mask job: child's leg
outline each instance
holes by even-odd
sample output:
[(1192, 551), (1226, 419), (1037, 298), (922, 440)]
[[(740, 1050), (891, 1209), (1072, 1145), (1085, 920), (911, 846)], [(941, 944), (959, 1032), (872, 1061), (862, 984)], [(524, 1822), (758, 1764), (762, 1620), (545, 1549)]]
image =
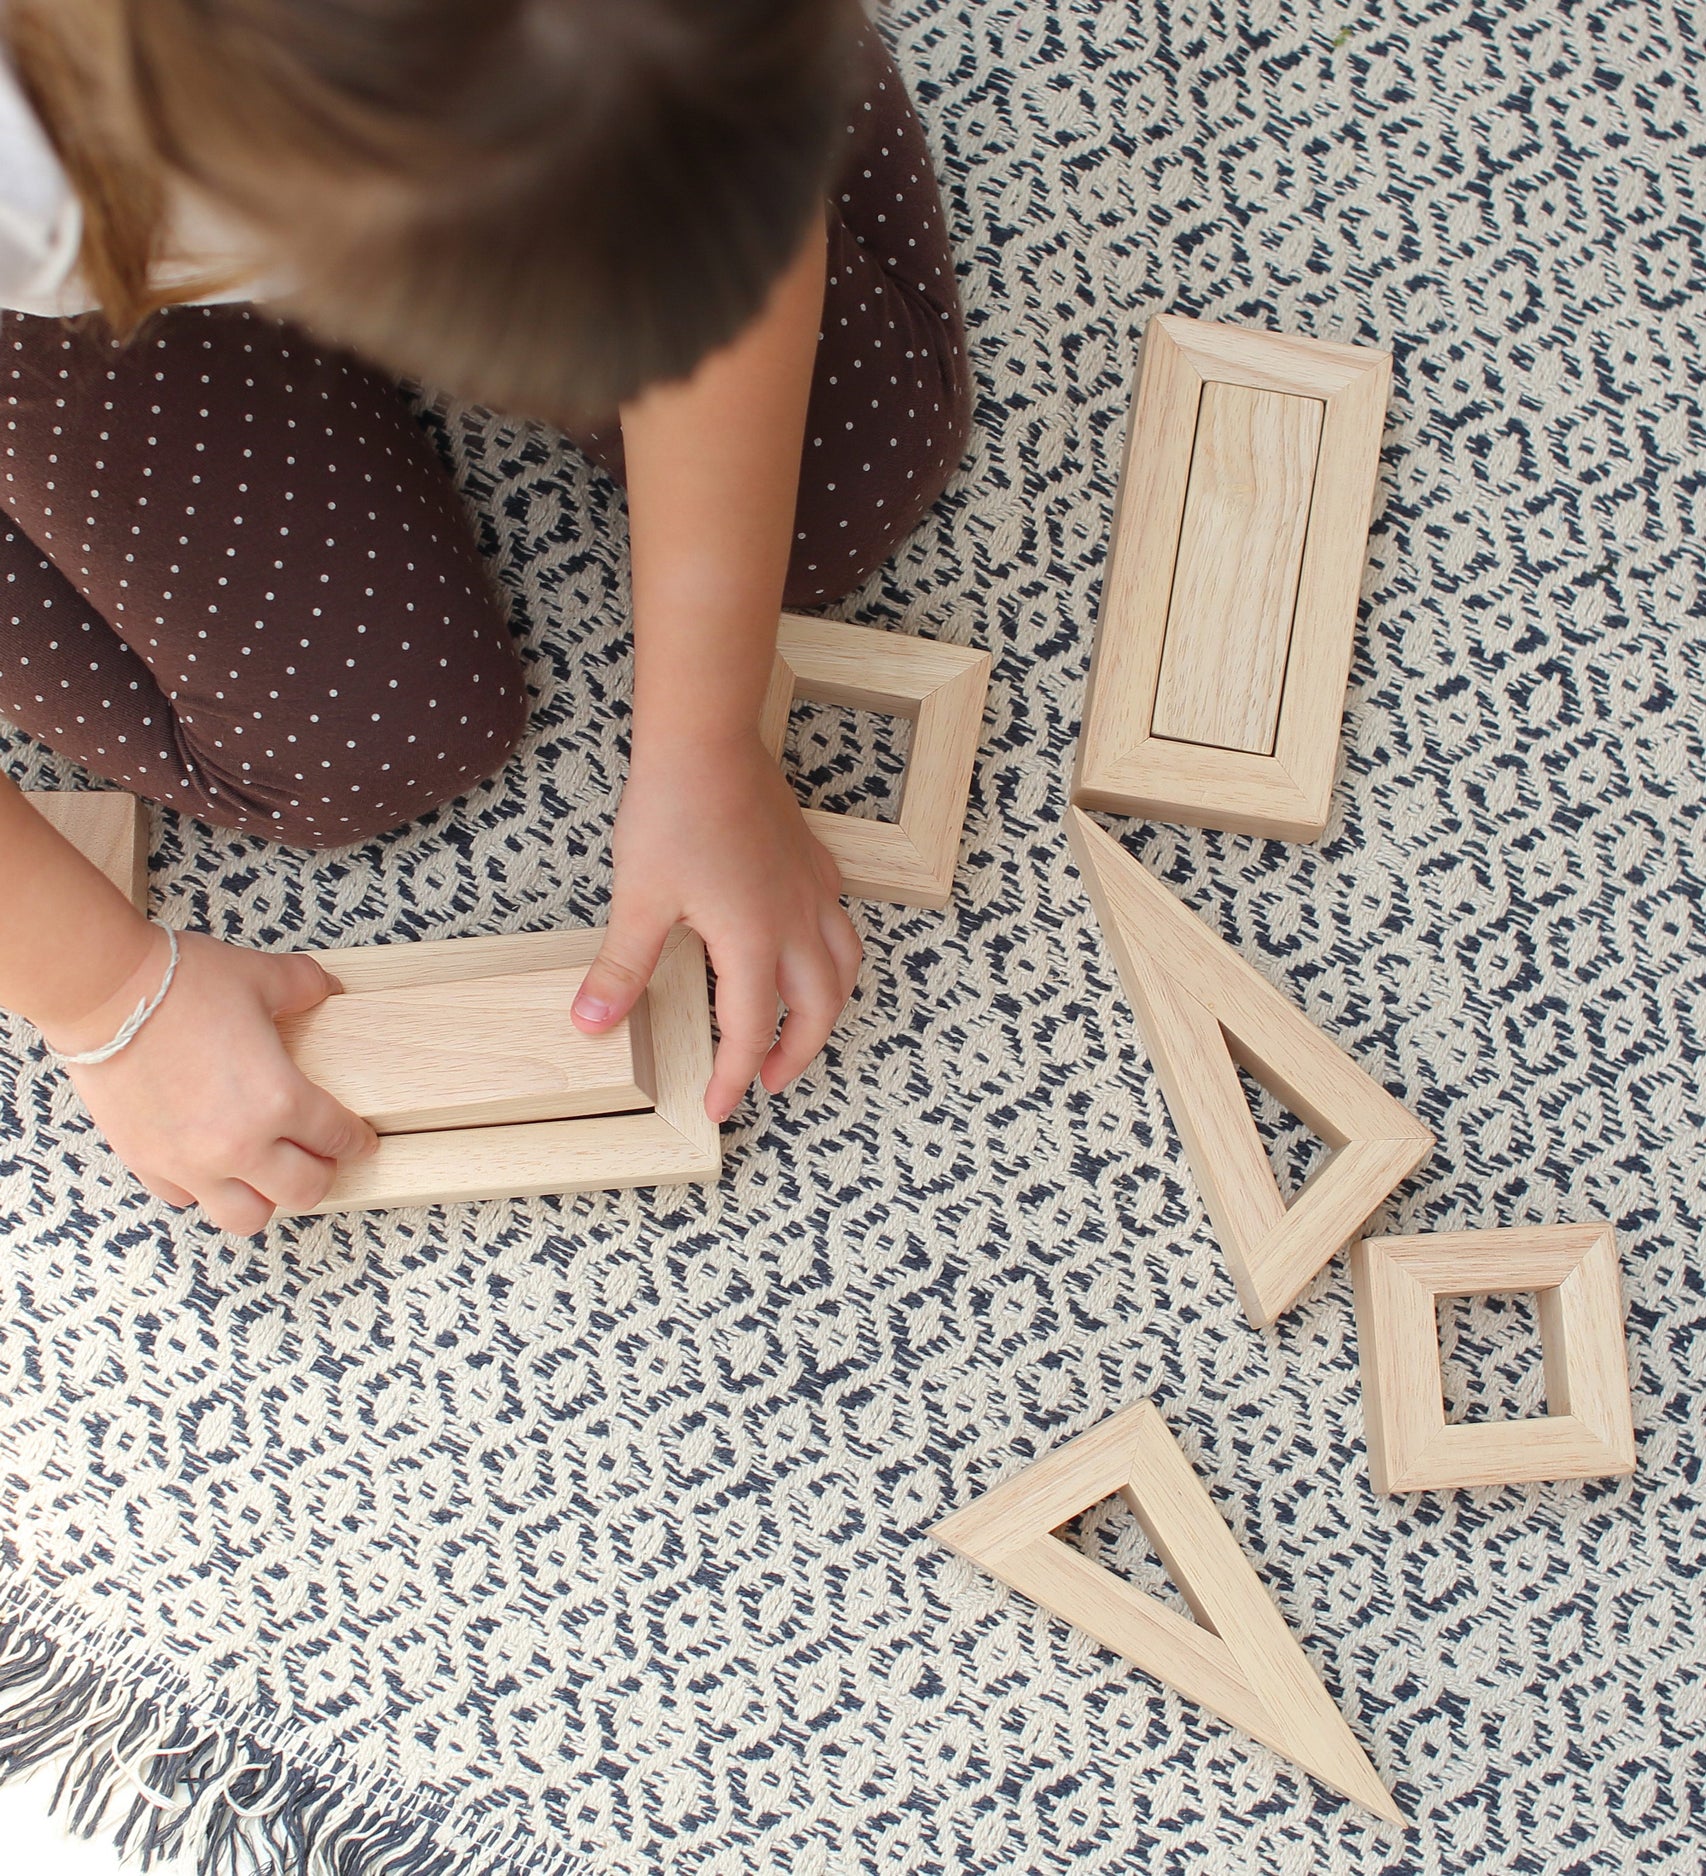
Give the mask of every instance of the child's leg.
[[(826, 603), (859, 584), (894, 551), (939, 495), (963, 455), (970, 434), (973, 394), (947, 221), (925, 136), (897, 67), (873, 30), (866, 38), (866, 79), (851, 115), (839, 181), (831, 198), (825, 312), (808, 418), (786, 604)], [(612, 417), (576, 440), (619, 481), (624, 476), (619, 423)]]
[(790, 605), (828, 602), (857, 585), (887, 559), (939, 496), (965, 452), (971, 429), (972, 388), (951, 246), (926, 139), (898, 68), (872, 32), (870, 78), (849, 128), (848, 153), (832, 208), (825, 315), (808, 419), (787, 596)]
[(459, 793), (503, 763), (525, 723), (527, 695), (512, 642), (451, 483), (392, 385), (256, 311), (225, 307), (171, 310), (127, 348), (59, 322), (6, 314), (0, 321), (0, 502), (13, 524), (0, 540), (0, 713), (97, 774), (198, 817), (302, 845), (339, 846), (405, 821)]

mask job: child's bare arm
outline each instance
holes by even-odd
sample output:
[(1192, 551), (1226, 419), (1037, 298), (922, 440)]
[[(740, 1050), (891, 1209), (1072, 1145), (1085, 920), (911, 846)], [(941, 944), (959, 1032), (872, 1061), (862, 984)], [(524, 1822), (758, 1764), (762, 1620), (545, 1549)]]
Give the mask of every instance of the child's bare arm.
[[(824, 291), (825, 235), (820, 221), (755, 322), (683, 383), (655, 389), (623, 412), (632, 543), (636, 686), (630, 774), (615, 833), (616, 882), (609, 937), (576, 1006), (582, 1027), (601, 1029), (624, 1015), (648, 980), (670, 926), (682, 919), (701, 932), (716, 968), (720, 1048), (705, 1105), (716, 1120), (726, 1119), (761, 1065), (766, 1086), (779, 1089), (818, 1053), (850, 992), (859, 961), (859, 943), (839, 901), (839, 879), (758, 737), (759, 714), (768, 681), (791, 543), (802, 443)], [(777, 1039), (779, 999), (789, 1013)]]

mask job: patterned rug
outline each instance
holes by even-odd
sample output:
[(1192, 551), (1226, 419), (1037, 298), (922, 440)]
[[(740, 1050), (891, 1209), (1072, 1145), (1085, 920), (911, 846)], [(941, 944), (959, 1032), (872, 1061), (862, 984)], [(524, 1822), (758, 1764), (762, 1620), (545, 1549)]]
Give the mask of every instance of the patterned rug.
[[(941, 512), (846, 616), (993, 647), (997, 668), (960, 889), (947, 915), (862, 907), (869, 962), (834, 1047), (795, 1091), (741, 1111), (721, 1187), (288, 1225), (253, 1245), (175, 1220), (129, 1184), (21, 1033), (1, 1089), (0, 1749), (10, 1770), (70, 1749), (66, 1796), (85, 1822), (225, 1868), (367, 1876), (852, 1876), (856, 1872), (1698, 1872), (1706, 1856), (1701, 1471), (1706, 993), (1706, 395), (1701, 32), (1686, 5), (1404, 0), (1370, 11), (1036, 0), (911, 0), (889, 16), (950, 183), (983, 399), (976, 448)], [(1163, 309), (1393, 346), (1397, 384), (1333, 823), (1317, 848), (1128, 824), (1129, 846), (1439, 1133), (1438, 1155), (1386, 1213), (1403, 1230), (1610, 1217), (1624, 1249), (1640, 1460), (1633, 1480), (1382, 1500), (1367, 1485), (1348, 1275), (1338, 1260), (1271, 1333), (1245, 1324), (1060, 832), (1138, 334)], [(168, 915), (259, 946), (390, 940), (597, 921), (629, 690), (620, 506), (549, 436), (443, 407), (429, 413), (479, 510), (542, 693), (533, 746), (501, 779), (426, 827), (329, 859), (163, 822), (154, 879)], [(936, 1516), (1139, 1395), (1154, 1398), (1414, 1825), (1386, 1830), (927, 1542)], [(1533, 1322), (1484, 1304), (1445, 1323), (1450, 1384), (1464, 1412), (1534, 1410)], [(827, 713), (795, 739), (816, 798), (859, 801), (892, 766), (865, 722)], [(1146, 1581), (1159, 1569), (1117, 1518), (1079, 1534)], [(1310, 1143), (1270, 1111), (1275, 1156), (1298, 1178)], [(14, 741), (6, 758), (25, 780), (75, 780)]]

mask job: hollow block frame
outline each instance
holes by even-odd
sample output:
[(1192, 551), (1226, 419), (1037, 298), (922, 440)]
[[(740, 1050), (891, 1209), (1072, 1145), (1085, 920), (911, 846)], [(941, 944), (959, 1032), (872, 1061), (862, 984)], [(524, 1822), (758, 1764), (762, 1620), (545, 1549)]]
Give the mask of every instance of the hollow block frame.
[(147, 909), (150, 824), (147, 806), (131, 794), (115, 790), (27, 792), (26, 799), (63, 836), (111, 880), (141, 912)]
[[(1079, 809), (1067, 809), (1069, 838), (1246, 1313), (1258, 1328), (1271, 1325), (1389, 1194), (1423, 1163), (1433, 1148), (1432, 1135), (1237, 953), (1209, 930), (1114, 839)], [(1281, 1194), (1237, 1071), (1240, 1066), (1274, 1092), (1334, 1149), (1288, 1206)]]
[[(1574, 1225), (1366, 1239), (1353, 1249), (1352, 1261), (1368, 1452), (1373, 1483), (1380, 1492), (1396, 1493), (1628, 1474), (1636, 1459), (1615, 1231), (1605, 1222)], [(1537, 1293), (1548, 1409), (1547, 1416), (1506, 1421), (1447, 1424), (1443, 1396), (1436, 1304), (1442, 1296)]]
[(985, 651), (834, 621), (785, 614), (781, 620), (775, 665), (761, 721), (763, 739), (775, 758), (782, 755), (792, 703), (799, 697), (907, 718), (914, 727), (898, 817), (893, 822), (805, 809), (808, 826), (835, 858), (848, 896), (941, 909), (949, 902), (978, 745), (991, 660)]
[[(1140, 1401), (1065, 1444), (934, 1527), (934, 1538), (1142, 1669), (1256, 1738), (1334, 1789), (1392, 1822), (1402, 1815), (1152, 1402)], [(1063, 1525), (1116, 1492), (1132, 1510), (1197, 1620), (1192, 1622), (1052, 1535)]]
[[(1149, 322), (1131, 418), (1072, 795), (1082, 807), (1295, 840), (1319, 839), (1328, 817), (1391, 371), (1389, 353), (1161, 315)], [(1153, 725), (1204, 384), (1229, 385), (1320, 401), (1323, 410), (1273, 748), (1266, 754), (1158, 736)]]
[[(713, 1050), (703, 945), (689, 929), (679, 926), (668, 941), (648, 989), (639, 1052), (653, 1103), (649, 1110), (557, 1120), (460, 1127), (384, 1135), (374, 1158), (344, 1168), (318, 1213), (422, 1206), (459, 1201), (691, 1183), (716, 1179), (721, 1169), (720, 1131), (704, 1112), (703, 1093), (710, 1076)], [(443, 940), (322, 951), (316, 954), (349, 993), (382, 992), (544, 973), (583, 972), (601, 949), (603, 931), (587, 930)], [(118, 791), (29, 795), (31, 803), (145, 910), (148, 820), (143, 803)]]
[[(469, 1200), (682, 1184), (715, 1179), (721, 1167), (720, 1131), (705, 1113), (703, 1098), (713, 1062), (704, 948), (692, 931), (679, 926), (667, 942), (647, 992), (655, 1104), (645, 1111), (385, 1135), (374, 1157), (342, 1168), (331, 1193), (315, 1210), (321, 1213), (434, 1205)], [(352, 993), (583, 968), (597, 955), (604, 933), (595, 930), (441, 940), (318, 952), (319, 961)]]

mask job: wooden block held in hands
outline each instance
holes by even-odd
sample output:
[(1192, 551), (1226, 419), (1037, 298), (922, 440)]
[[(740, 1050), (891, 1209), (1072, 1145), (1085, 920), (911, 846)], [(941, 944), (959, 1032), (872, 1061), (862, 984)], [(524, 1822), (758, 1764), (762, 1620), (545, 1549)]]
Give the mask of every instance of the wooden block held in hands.
[(631, 1017), (599, 1037), (584, 1036), (573, 1024), (570, 1010), (587, 972), (581, 967), (476, 978), (445, 984), (350, 992), (330, 998), (310, 1012), (280, 1019), (281, 1033), (302, 1072), (386, 1135), (628, 1112), (653, 1106), (654, 1082), (646, 998)]
[[(638, 1025), (630, 1018), (627, 1049), (581, 1037), (567, 1020), (568, 1004), (604, 939), (600, 930), (434, 940), (321, 952), (320, 960), (346, 990), (324, 1006), (335, 1025), (361, 1024), (360, 1002), (405, 997), (417, 1039), (405, 1061), (416, 1082), (372, 1094), (421, 1120), (429, 1100), (480, 1108), (487, 1125), (429, 1125), (426, 1131), (383, 1133), (376, 1156), (341, 1167), (333, 1190), (315, 1211), (327, 1213), (714, 1181), (720, 1168), (720, 1134), (703, 1107), (713, 1051), (704, 948), (695, 934), (679, 926), (665, 944)], [(545, 1005), (565, 1049), (574, 1049), (581, 1088), (566, 1094), (559, 1087), (519, 1086), (517, 1057), (534, 1062)], [(552, 1120), (495, 1119), (503, 1102), (596, 1098), (597, 1110)], [(430, 1029), (420, 1042), (420, 1002), (454, 1015), (451, 1029)], [(504, 1068), (493, 1041), (505, 1024), (525, 1032), (506, 1043), (510, 1066)], [(542, 1069), (530, 1065), (527, 1076), (558, 1076), (561, 1059), (549, 1053)], [(487, 1057), (477, 1086), (462, 1057), (469, 1052)], [(649, 1098), (627, 1112), (605, 1107), (643, 1093)], [(532, 976), (550, 980), (541, 991), (528, 986)]]

